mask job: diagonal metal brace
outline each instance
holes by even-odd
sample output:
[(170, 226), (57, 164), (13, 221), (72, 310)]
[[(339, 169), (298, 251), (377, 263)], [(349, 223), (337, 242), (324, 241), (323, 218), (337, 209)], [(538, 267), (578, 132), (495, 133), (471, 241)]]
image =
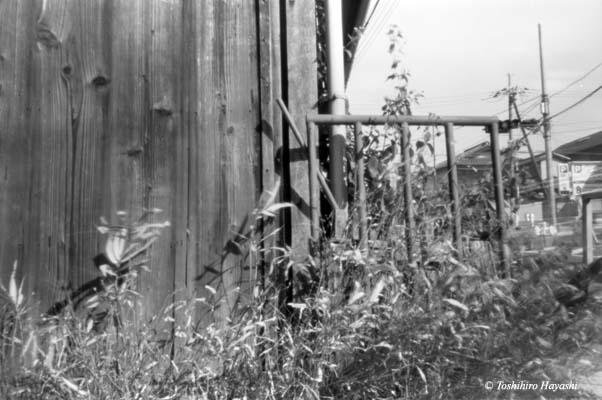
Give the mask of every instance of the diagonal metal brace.
[[(309, 150), (307, 145), (300, 132), (294, 123), (291, 115), (288, 110), (286, 106), (281, 99), (278, 99), (277, 102), (290, 128), (300, 145), (305, 148), (308, 152), (308, 158), (309, 156)], [(339, 208), (337, 204), (333, 194), (328, 186), (327, 182), (321, 171), (317, 170), (316, 173), (320, 186), (330, 204), (335, 210)]]

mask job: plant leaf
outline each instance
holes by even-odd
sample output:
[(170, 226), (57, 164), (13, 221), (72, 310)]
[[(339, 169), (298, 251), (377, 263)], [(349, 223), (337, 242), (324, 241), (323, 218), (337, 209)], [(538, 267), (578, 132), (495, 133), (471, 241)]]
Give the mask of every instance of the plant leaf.
[(379, 299), (382, 292), (385, 286), (385, 279), (386, 278), (382, 277), (381, 278), (376, 284), (374, 287), (370, 296), (369, 302), (373, 304), (374, 303), (376, 303)]
[(16, 275), (17, 269), (17, 261), (15, 261), (13, 265), (13, 269), (10, 277), (9, 286), (9, 296), (12, 301), (17, 308), (21, 305), (23, 298), (22, 292), (23, 282), (18, 288)]
[(272, 204), (267, 207), (261, 211), (262, 214), (266, 214), (273, 216), (275, 213), (277, 211), (284, 208), (289, 208), (293, 207), (293, 204), (289, 202), (281, 202), (283, 203), (278, 203)]
[(469, 308), (464, 304), (454, 299), (448, 298), (444, 298), (443, 301), (451, 305), (464, 311), (469, 312)]

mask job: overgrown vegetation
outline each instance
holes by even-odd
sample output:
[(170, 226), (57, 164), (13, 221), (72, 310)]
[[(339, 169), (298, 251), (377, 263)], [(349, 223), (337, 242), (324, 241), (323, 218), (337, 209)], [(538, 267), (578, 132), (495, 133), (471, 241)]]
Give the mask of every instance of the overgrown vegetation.
[[(31, 310), (35, 299), (26, 299), (14, 274), (1, 290), (0, 339), (0, 397), (10, 399), (391, 399), (583, 398), (587, 395), (579, 391), (487, 391), (485, 382), (571, 382), (570, 369), (555, 368), (555, 361), (572, 354), (577, 357), (586, 344), (600, 343), (601, 322), (592, 314), (602, 309), (595, 301), (569, 311), (557, 302), (554, 293), (570, 273), (567, 256), (561, 252), (522, 258), (516, 245), (511, 277), (498, 277), (495, 234), (474, 243), (461, 252), (450, 244), (450, 213), (446, 191), (432, 185), (435, 171), (419, 158), (437, 133), (428, 129), (414, 149), (413, 194), (417, 211), (415, 248), (420, 249), (413, 263), (405, 252), (405, 234), (397, 147), (398, 126), (384, 133), (372, 132), (365, 145), (369, 195), (369, 240), (364, 246), (357, 243), (354, 218), (350, 219), (347, 241), (324, 240), (321, 253), (299, 261), (281, 247), (270, 260), (260, 234), (285, 204), (274, 203), (274, 195), (253, 213), (255, 223), (240, 251), (253, 252), (249, 266), (264, 273), (249, 297), (232, 311), (229, 324), (203, 324), (196, 320), (198, 308), (215, 309), (220, 301), (217, 292), (209, 290), (211, 296), (174, 302), (148, 321), (141, 317), (135, 279), (144, 272), (145, 254), (166, 224), (139, 222), (110, 227), (105, 221), (98, 230), (107, 235), (106, 246), (99, 264), (99, 284), (95, 291), (78, 294), (40, 319)], [(489, 213), (488, 193), (481, 190), (463, 190), (462, 222), (467, 239), (480, 238), (500, 224)], [(391, 78), (399, 81), (399, 97), (387, 101), (385, 113), (410, 113), (406, 72), (396, 71)], [(288, 276), (289, 303), (281, 304), (281, 276)]]
[[(150, 321), (141, 321), (137, 306), (138, 294), (132, 289), (136, 271), (106, 282), (105, 290), (87, 299), (81, 310), (67, 307), (57, 316), (38, 321), (27, 317), (26, 302), (14, 277), (4, 289), (5, 311), (2, 315), (2, 399), (113, 399), (281, 399), (322, 398), (326, 399), (509, 398), (508, 392), (487, 392), (484, 386), (485, 381), (569, 381), (571, 377), (547, 368), (555, 357), (573, 352), (592, 340), (599, 340), (600, 322), (586, 309), (573, 313), (559, 306), (551, 289), (565, 280), (557, 268), (566, 262), (561, 253), (522, 260), (515, 264), (514, 279), (499, 279), (479, 269), (470, 259), (459, 261), (450, 246), (430, 254), (437, 268), (409, 267), (393, 255), (397, 250), (393, 244), (363, 249), (333, 243), (323, 256), (322, 265), (329, 272), (313, 295), (288, 304), (293, 315), (284, 316), (277, 308), (276, 290), (267, 287), (235, 311), (229, 326), (200, 326), (191, 318), (198, 304), (214, 307), (219, 298), (197, 298), (172, 304)], [(583, 398), (584, 394), (576, 391), (543, 393), (546, 398)], [(311, 275), (311, 262), (288, 266), (298, 275)], [(410, 288), (405, 271), (412, 268), (413, 278)], [(594, 302), (589, 310), (600, 309)]]

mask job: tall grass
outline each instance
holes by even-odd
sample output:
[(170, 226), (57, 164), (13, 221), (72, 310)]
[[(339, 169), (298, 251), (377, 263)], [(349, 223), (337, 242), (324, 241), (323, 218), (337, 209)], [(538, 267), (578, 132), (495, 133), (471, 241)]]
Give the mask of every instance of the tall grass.
[[(485, 391), (484, 381), (541, 379), (547, 375), (544, 360), (558, 352), (558, 342), (577, 347), (583, 343), (582, 329), (576, 332), (566, 329), (572, 316), (559, 311), (549, 287), (556, 279), (550, 259), (535, 259), (515, 266), (525, 272), (514, 279), (498, 279), (455, 257), (453, 249), (438, 252), (438, 269), (430, 271), (415, 267), (412, 291), (403, 272), (385, 253), (392, 249), (370, 248), (360, 249), (334, 242), (323, 255), (322, 265), (345, 270), (342, 286), (330, 289), (320, 284), (311, 296), (294, 299), (283, 312), (277, 308), (276, 291), (268, 285), (233, 313), (229, 325), (198, 326), (192, 317), (198, 304), (214, 308), (219, 298), (191, 298), (170, 305), (149, 322), (139, 319), (139, 295), (133, 290), (136, 273), (128, 273), (122, 281), (112, 280), (102, 292), (86, 300), (86, 313), (67, 307), (58, 315), (35, 321), (28, 318), (18, 284), (13, 277), (4, 291), (6, 305), (13, 311), (3, 313), (2, 397), (9, 399), (324, 399), (339, 399), (504, 398), (504, 394)], [(103, 303), (103, 327), (91, 317)], [(297, 266), (297, 272), (317, 267), (316, 260)], [(584, 395), (564, 392), (556, 398)], [(27, 353), (33, 362), (24, 364)], [(182, 318), (173, 318), (175, 310)]]

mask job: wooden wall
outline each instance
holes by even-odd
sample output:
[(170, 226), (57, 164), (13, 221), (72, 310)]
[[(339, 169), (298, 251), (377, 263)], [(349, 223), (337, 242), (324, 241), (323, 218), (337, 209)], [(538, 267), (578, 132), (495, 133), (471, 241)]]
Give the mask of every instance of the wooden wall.
[(224, 251), (224, 246), (244, 222), (264, 187), (269, 188), (283, 172), (278, 159), (294, 159), (296, 163), (281, 179), (301, 195), (294, 200), (300, 209), (293, 211), (292, 229), (302, 246), (310, 231), (302, 208), (307, 196), (304, 158), (288, 157), (288, 148), (283, 149), (282, 120), (274, 100), (287, 94), (290, 107), (304, 131), (304, 116), (316, 102), (314, 1), (229, 0), (195, 1), (171, 0), (0, 0), (0, 279), (6, 284), (14, 259), (19, 263), (19, 277), (25, 277), (27, 293), (33, 293), (43, 307), (64, 296), (66, 291), (98, 276), (90, 259), (102, 249), (102, 238), (95, 230), (101, 216), (112, 218), (119, 209), (138, 217), (145, 207), (165, 210), (156, 220), (168, 220), (173, 224), (153, 248), (149, 273), (141, 274), (139, 291), (146, 296), (146, 310), (152, 313), (173, 299), (172, 295), (206, 295), (205, 285), (214, 285), (230, 305), (237, 300), (235, 286), (249, 286), (241, 257)]

